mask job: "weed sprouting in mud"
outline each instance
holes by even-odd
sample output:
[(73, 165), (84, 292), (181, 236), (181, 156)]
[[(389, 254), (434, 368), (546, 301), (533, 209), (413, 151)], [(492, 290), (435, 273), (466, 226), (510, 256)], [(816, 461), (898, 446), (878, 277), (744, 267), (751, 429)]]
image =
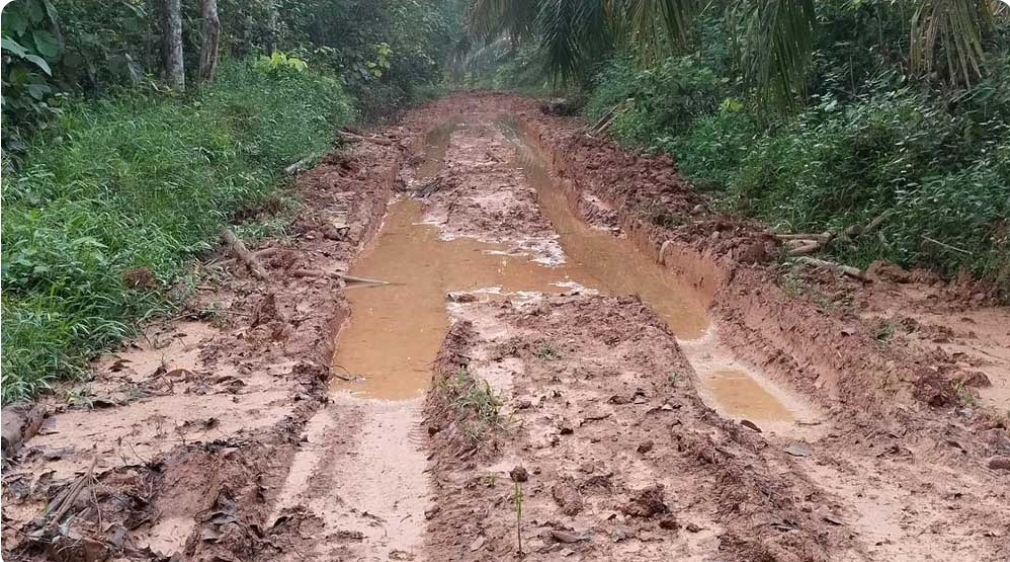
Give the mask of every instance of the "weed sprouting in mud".
[(874, 332), (874, 337), (876, 341), (882, 345), (888, 344), (894, 336), (895, 332), (895, 327), (892, 323), (886, 322), (882, 322), (876, 329)]
[(462, 420), (461, 426), (463, 434), (475, 445), (484, 439), (488, 434), (506, 430), (508, 426), (508, 420), (501, 412), (504, 401), (501, 395), (493, 390), (487, 381), (473, 376), (465, 366), (460, 366), (454, 375), (445, 378), (439, 385), (438, 389), (446, 403), (455, 413), (457, 419)]
[(521, 485), (518, 481), (514, 481), (513, 500), (514, 509), (516, 516), (517, 550), (517, 554), (521, 557), (523, 556), (522, 541), (522, 510), (523, 494)]
[(540, 359), (547, 361), (552, 361), (561, 359), (561, 355), (550, 343), (544, 343), (543, 345), (539, 346), (535, 352), (535, 355)]
[(513, 468), (509, 474), (513, 484), (512, 502), (516, 520), (517, 554), (521, 559), (524, 555), (522, 544), (522, 531), (523, 503), (524, 497), (522, 487), (522, 483), (526, 482), (529, 476), (528, 471), (520, 465)]
[[(954, 386), (954, 390), (959, 404), (965, 407), (972, 407), (977, 405), (978, 399), (964, 383), (959, 381)], [(1006, 413), (1010, 419), (1010, 410)]]

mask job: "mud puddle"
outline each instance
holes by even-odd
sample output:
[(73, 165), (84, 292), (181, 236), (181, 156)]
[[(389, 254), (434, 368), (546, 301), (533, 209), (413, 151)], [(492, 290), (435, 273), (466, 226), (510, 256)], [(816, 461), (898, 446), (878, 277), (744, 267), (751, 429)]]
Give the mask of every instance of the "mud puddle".
[[(333, 367), (343, 375), (335, 387), (362, 397), (399, 400), (420, 396), (430, 385), (431, 366), (450, 324), (445, 302), (448, 294), (467, 293), (465, 300), (516, 297), (531, 293), (561, 293), (583, 286), (609, 296), (634, 295), (646, 302), (680, 339), (699, 379), (700, 390), (705, 399), (726, 417), (759, 421), (778, 430), (788, 430), (797, 419), (813, 417), (804, 405), (758, 374), (736, 363), (719, 345), (710, 325), (704, 297), (682, 279), (663, 268), (629, 239), (579, 220), (542, 159), (505, 119), (493, 124), (455, 120), (438, 125), (425, 137), (424, 160), (417, 169), (417, 179), (434, 178), (445, 166), (467, 168), (478, 178), (488, 169), (488, 182), (504, 168), (520, 172), (518, 179), (534, 191), (537, 206), (558, 237), (564, 255), (552, 267), (531, 256), (523, 244), (493, 244), (469, 237), (449, 236), (432, 221), (421, 201), (409, 199), (392, 201), (382, 231), (352, 265), (351, 274), (386, 281), (390, 284), (347, 291), (353, 317), (340, 335)], [(503, 140), (515, 153), (511, 162), (469, 161), (465, 146), (454, 149), (452, 162), (445, 162), (454, 138), (461, 144), (501, 146)]]
[(442, 241), (438, 227), (422, 223), (423, 209), (420, 201), (408, 199), (392, 202), (381, 233), (352, 265), (353, 275), (390, 282), (386, 285), (356, 288), (346, 292), (352, 311), (352, 319), (340, 335), (334, 362), (336, 370), (352, 381), (338, 380), (335, 388), (374, 398), (399, 400), (419, 396), (430, 385), (431, 365), (450, 325), (445, 298), (450, 293), (471, 293), (467, 298), (495, 298), (504, 294), (520, 294), (524, 292), (561, 293), (567, 291), (577, 274), (566, 267), (550, 268), (536, 263), (527, 255), (509, 255), (509, 247), (463, 238)]
[(704, 297), (685, 281), (657, 264), (653, 257), (643, 252), (629, 239), (589, 225), (575, 216), (565, 195), (551, 177), (546, 164), (530, 144), (505, 120), (502, 127), (514, 138), (517, 145), (518, 161), (528, 181), (536, 190), (540, 207), (560, 236), (560, 242), (572, 267), (586, 275), (580, 282), (607, 295), (635, 295), (652, 308), (678, 338), (698, 378), (700, 395), (722, 415), (736, 420), (745, 419), (762, 422), (779, 431), (789, 430), (797, 420), (816, 417), (808, 406), (753, 370), (740, 365), (718, 342), (708, 318)]

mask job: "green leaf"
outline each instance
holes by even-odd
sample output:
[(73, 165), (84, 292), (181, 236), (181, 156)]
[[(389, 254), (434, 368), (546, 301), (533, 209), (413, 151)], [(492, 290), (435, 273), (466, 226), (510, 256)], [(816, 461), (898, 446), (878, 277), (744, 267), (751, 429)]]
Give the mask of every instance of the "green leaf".
[(43, 30), (34, 30), (32, 33), (37, 52), (47, 59), (54, 59), (59, 53), (59, 43), (56, 37), (50, 32)]
[(42, 58), (37, 55), (31, 54), (26, 54), (23, 58), (28, 61), (32, 62), (48, 75), (51, 76), (52, 74), (51, 70), (47, 62)]
[(27, 50), (22, 46), (11, 38), (9, 37), (3, 37), (0, 43), (0, 47), (10, 52), (17, 57), (23, 57), (27, 54)]
[(7, 30), (13, 30), (14, 34), (18, 36), (22, 35), (28, 27), (28, 22), (20, 10), (15, 9), (15, 7), (11, 7), (11, 9), (3, 10), (2, 19), (3, 27)]
[(45, 96), (51, 92), (51, 90), (49, 86), (45, 84), (32, 84), (27, 87), (28, 94), (33, 98), (37, 100), (42, 100)]

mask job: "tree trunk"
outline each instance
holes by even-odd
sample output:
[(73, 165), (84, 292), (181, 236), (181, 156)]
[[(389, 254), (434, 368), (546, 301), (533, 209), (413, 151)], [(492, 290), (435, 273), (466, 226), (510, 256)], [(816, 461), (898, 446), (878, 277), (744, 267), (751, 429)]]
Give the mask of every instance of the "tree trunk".
[(217, 69), (219, 49), (220, 25), (217, 8), (217, 0), (201, 0), (201, 10), (203, 22), (203, 38), (201, 50), (199, 73), (201, 79), (205, 81), (213, 81)]
[(271, 54), (277, 51), (279, 32), (278, 25), (279, 15), (276, 3), (276, 0), (268, 0), (267, 6), (268, 10), (268, 24), (267, 49), (267, 54)]
[(178, 91), (185, 91), (185, 77), (183, 55), (181, 8), (181, 0), (162, 0), (163, 22), (162, 28), (163, 36), (163, 58), (166, 79), (171, 87)]

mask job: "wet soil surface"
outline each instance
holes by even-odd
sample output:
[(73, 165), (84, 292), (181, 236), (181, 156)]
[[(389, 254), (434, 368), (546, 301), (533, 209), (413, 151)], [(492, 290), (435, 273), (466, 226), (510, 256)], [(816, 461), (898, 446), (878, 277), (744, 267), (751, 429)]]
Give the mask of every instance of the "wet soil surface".
[(780, 263), (778, 243), (762, 226), (711, 211), (707, 200), (680, 179), (669, 159), (636, 156), (585, 134), (576, 122), (543, 115), (534, 102), (504, 95), (467, 93), (410, 112), (402, 123), (330, 157), (293, 183), (304, 203), (286, 238), (252, 248), (270, 275), (259, 281), (225, 252), (198, 270), (198, 293), (179, 317), (149, 327), (142, 338), (97, 362), (93, 381), (62, 386), (41, 402), (49, 412), (39, 432), (5, 465), (3, 476), (3, 552), (5, 559), (46, 560), (777, 560), (1005, 560), (1010, 556), (1009, 313), (985, 304), (984, 291), (880, 265), (867, 285), (824, 271)]

